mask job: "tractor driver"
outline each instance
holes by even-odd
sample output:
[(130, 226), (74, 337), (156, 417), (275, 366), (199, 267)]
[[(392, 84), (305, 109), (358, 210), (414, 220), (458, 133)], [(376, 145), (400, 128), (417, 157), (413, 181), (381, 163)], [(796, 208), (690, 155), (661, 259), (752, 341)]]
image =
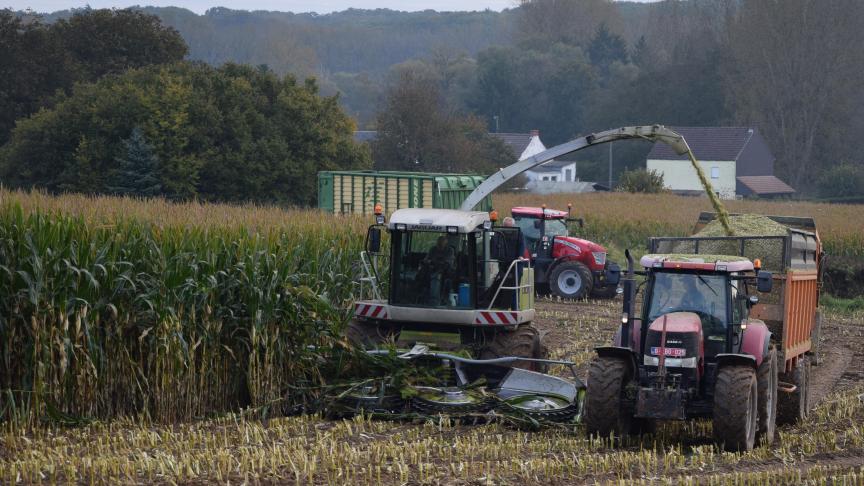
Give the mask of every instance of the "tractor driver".
[(430, 300), (433, 305), (441, 305), (441, 299), (442, 287), (453, 268), (455, 264), (455, 252), (452, 246), (448, 245), (448, 239), (444, 234), (437, 238), (435, 245), (430, 248), (424, 261), (428, 267), (430, 272)]

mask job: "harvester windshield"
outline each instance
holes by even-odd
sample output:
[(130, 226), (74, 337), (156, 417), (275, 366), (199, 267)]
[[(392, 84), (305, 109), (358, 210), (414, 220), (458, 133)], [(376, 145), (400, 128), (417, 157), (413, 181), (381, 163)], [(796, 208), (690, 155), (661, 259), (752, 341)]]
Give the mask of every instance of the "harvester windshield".
[(729, 299), (727, 294), (728, 284), (726, 275), (694, 273), (664, 272), (657, 272), (652, 275), (654, 280), (651, 290), (650, 301), (648, 307), (648, 321), (653, 321), (662, 315), (674, 312), (693, 312), (700, 317), (705, 337), (726, 335), (727, 312)]
[(392, 303), (398, 305), (417, 305), (433, 307), (472, 308), (474, 300), (472, 276), (475, 271), (476, 237), (472, 234), (447, 233), (431, 231), (395, 231), (392, 235), (392, 241), (394, 258), (392, 264)]

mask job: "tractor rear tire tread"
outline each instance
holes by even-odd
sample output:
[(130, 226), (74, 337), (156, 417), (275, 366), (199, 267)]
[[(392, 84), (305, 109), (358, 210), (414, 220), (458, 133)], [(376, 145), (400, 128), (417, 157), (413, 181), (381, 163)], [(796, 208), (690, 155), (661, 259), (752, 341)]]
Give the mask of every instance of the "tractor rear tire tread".
[(632, 378), (632, 372), (628, 363), (623, 358), (597, 357), (590, 363), (585, 404), (584, 421), (589, 433), (602, 437), (606, 437), (613, 433), (622, 437), (630, 434), (631, 430), (632, 416), (623, 405), (625, 388)]
[(762, 362), (757, 371), (758, 394), (759, 426), (757, 433), (757, 441), (763, 437), (768, 444), (773, 443), (775, 438), (777, 411), (778, 389), (778, 375), (777, 354), (776, 349), (772, 346), (767, 357)]
[(713, 420), (713, 434), (715, 442), (724, 446), (725, 450), (734, 452), (744, 450), (752, 450), (755, 444), (756, 431), (758, 427), (758, 388), (755, 370), (748, 366), (740, 366), (730, 365), (718, 369), (714, 393)]

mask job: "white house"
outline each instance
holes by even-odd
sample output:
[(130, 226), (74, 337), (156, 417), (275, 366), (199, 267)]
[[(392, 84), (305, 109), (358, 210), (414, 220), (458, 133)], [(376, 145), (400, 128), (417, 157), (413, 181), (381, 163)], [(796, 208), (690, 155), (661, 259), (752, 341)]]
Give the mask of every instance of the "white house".
[[(517, 156), (517, 160), (523, 160), (548, 149), (540, 139), (539, 130), (533, 130), (529, 133), (492, 133), (509, 146), (513, 152)], [(557, 161), (553, 160), (526, 172), (525, 175), (529, 182), (537, 181), (558, 182), (576, 182), (576, 163), (571, 161)]]
[[(773, 175), (774, 158), (766, 142), (756, 129), (745, 127), (669, 127), (685, 138), (714, 190), (723, 199), (733, 199), (737, 196), (770, 197), (793, 194), (795, 190)], [(695, 170), (686, 155), (678, 155), (665, 143), (655, 143), (647, 157), (646, 168), (662, 173), (666, 187), (674, 192), (684, 194), (700, 194), (704, 192)]]

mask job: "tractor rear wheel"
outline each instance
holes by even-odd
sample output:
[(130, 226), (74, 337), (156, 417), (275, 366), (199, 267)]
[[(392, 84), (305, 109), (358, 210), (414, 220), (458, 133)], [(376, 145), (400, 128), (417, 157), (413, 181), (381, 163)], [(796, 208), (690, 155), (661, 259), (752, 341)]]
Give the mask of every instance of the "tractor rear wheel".
[(596, 357), (591, 363), (589, 370), (585, 406), (585, 415), (584, 420), (589, 434), (605, 437), (613, 433), (618, 436), (622, 437), (630, 434), (634, 421), (632, 413), (625, 405), (625, 389), (632, 379), (631, 367), (624, 359), (611, 357)]
[(364, 322), (353, 319), (346, 325), (342, 335), (353, 345), (358, 348), (363, 349), (374, 348), (386, 342), (393, 341), (398, 338), (399, 332), (388, 326), (382, 325), (374, 321)]
[(809, 358), (805, 356), (800, 359), (797, 367), (790, 372), (782, 375), (781, 381), (792, 383), (797, 389), (791, 393), (783, 393), (778, 400), (778, 414), (777, 419), (779, 424), (792, 424), (804, 419), (807, 415), (809, 411), (810, 383), (810, 363)]
[(748, 451), (753, 449), (758, 427), (758, 389), (757, 378), (755, 370), (748, 366), (740, 366), (730, 365), (718, 369), (714, 393), (713, 416), (713, 433), (715, 442), (723, 445), (726, 451)]
[(757, 440), (764, 437), (768, 444), (773, 443), (775, 435), (777, 412), (778, 388), (778, 370), (776, 349), (772, 346), (767, 357), (763, 361), (757, 370), (759, 426), (757, 434)]
[[(491, 359), (511, 356), (538, 359), (548, 359), (548, 350), (542, 342), (539, 332), (534, 326), (529, 323), (520, 325), (512, 330), (496, 330), (479, 351), (480, 359)], [(548, 367), (543, 363), (524, 361), (516, 361), (511, 366), (515, 368), (520, 368), (544, 373)]]
[(593, 276), (588, 267), (579, 262), (571, 261), (560, 263), (554, 267), (550, 275), (549, 282), (550, 289), (553, 294), (563, 299), (582, 299), (591, 293), (593, 288)]

